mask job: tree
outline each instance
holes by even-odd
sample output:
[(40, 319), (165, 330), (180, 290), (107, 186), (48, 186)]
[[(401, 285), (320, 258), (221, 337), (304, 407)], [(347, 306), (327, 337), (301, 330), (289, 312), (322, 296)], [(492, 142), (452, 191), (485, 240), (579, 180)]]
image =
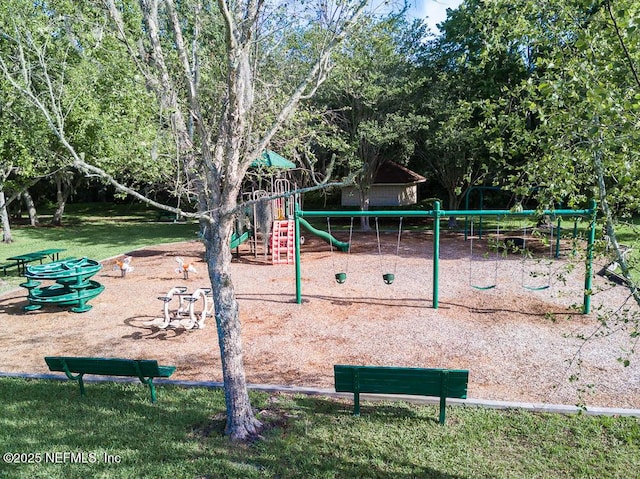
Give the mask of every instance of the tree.
[[(227, 407), (226, 433), (239, 440), (255, 436), (262, 426), (252, 412), (247, 390), (243, 364), (238, 307), (229, 270), (231, 255), (229, 244), (238, 209), (238, 196), (243, 178), (252, 161), (259, 156), (302, 100), (313, 95), (330, 70), (332, 52), (348, 34), (366, 5), (366, 1), (321, 2), (300, 4), (284, 2), (272, 4), (258, 0), (231, 1), (219, 0), (216, 5), (197, 0), (175, 3), (171, 0), (153, 0), (127, 1), (104, 0), (113, 30), (100, 29), (100, 20), (88, 25), (88, 19), (98, 16), (98, 10), (62, 2), (47, 2), (47, 8), (37, 13), (48, 28), (37, 31), (26, 21), (5, 37), (10, 39), (12, 50), (0, 58), (0, 66), (7, 81), (42, 112), (52, 130), (72, 157), (74, 167), (88, 174), (100, 175), (120, 190), (152, 205), (198, 218), (202, 225), (209, 275), (212, 285)], [(97, 39), (116, 36), (128, 54), (117, 59), (135, 64), (139, 78), (154, 94), (167, 131), (172, 133), (184, 189), (195, 196), (197, 212), (192, 214), (169, 208), (147, 198), (123, 184), (74, 147), (61, 101), (72, 102), (64, 96), (65, 70), (90, 54), (93, 62), (107, 61)], [(282, 39), (301, 31), (314, 32), (313, 39), (287, 51), (288, 57), (298, 68), (280, 70), (278, 76), (265, 81), (259, 74), (271, 61), (271, 53), (287, 43)], [(51, 43), (64, 37), (78, 48), (50, 52)], [(63, 13), (86, 20), (60, 26)], [(64, 57), (54, 65), (47, 62), (54, 53)], [(225, 73), (220, 83), (217, 68)], [(92, 62), (80, 62), (88, 69)]]
[[(348, 149), (339, 153), (346, 157), (346, 168), (348, 172), (356, 172), (355, 185), (359, 194), (360, 208), (363, 212), (369, 209), (369, 191), (379, 169), (384, 162), (391, 160), (406, 164), (414, 150), (413, 132), (423, 127), (424, 119), (415, 113), (411, 94), (418, 86), (414, 60), (427, 33), (424, 26), (417, 22), (409, 25), (402, 16), (391, 15), (385, 18), (368, 17), (361, 35), (352, 37), (344, 46), (336, 60), (337, 66), (331, 80), (327, 83), (318, 97), (317, 103), (333, 113), (332, 120), (339, 130)], [(362, 230), (369, 230), (369, 217), (361, 217)]]
[[(421, 58), (423, 81), (416, 100), (420, 105), (422, 115), (429, 118), (429, 127), (421, 132), (417, 149), (418, 161), (432, 173), (448, 194), (448, 208), (458, 209), (462, 198), (470, 187), (489, 183), (498, 184), (509, 162), (519, 157), (515, 149), (522, 146), (508, 141), (522, 133), (512, 118), (520, 113), (521, 99), (509, 89), (519, 84), (527, 74), (519, 49), (507, 43), (497, 43), (490, 57), (485, 55), (484, 46), (488, 33), (474, 19), (484, 8), (484, 1), (468, 0), (455, 10), (448, 10), (446, 20), (439, 26), (443, 34), (427, 44), (424, 54)], [(499, 121), (507, 117), (510, 121)]]
[[(585, 0), (537, 2), (521, 0), (516, 2), (499, 0), (488, 5), (473, 19), (485, 33), (487, 39), (483, 55), (488, 60), (496, 48), (507, 43), (518, 47), (531, 63), (530, 76), (513, 88), (522, 95), (535, 121), (538, 153), (531, 163), (521, 165), (512, 177), (512, 187), (536, 187), (536, 195), (541, 205), (552, 205), (561, 201), (568, 206), (583, 204), (589, 196), (598, 199), (603, 219), (605, 236), (612, 252), (612, 257), (621, 267), (629, 292), (628, 300), (640, 305), (637, 283), (630, 273), (630, 265), (617, 239), (616, 227), (625, 216), (636, 212), (640, 201), (639, 162), (640, 157), (638, 125), (640, 118), (640, 78), (638, 74), (640, 43), (636, 24), (640, 11), (640, 5), (632, 0), (598, 1)], [(599, 317), (602, 335), (616, 329), (628, 330), (632, 343), (627, 354), (632, 354), (639, 338), (640, 324), (635, 310), (626, 303), (603, 310)], [(627, 366), (630, 360), (624, 356), (619, 359)]]

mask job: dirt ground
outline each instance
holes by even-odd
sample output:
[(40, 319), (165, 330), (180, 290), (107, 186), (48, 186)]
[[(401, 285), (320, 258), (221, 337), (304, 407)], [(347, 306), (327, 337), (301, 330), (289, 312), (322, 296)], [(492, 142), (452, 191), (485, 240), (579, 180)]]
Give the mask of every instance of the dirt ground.
[[(623, 288), (610, 286), (602, 277), (594, 275), (595, 294), (592, 299), (594, 313), (585, 316), (569, 306), (582, 303), (584, 267), (581, 263), (566, 273), (568, 250), (552, 264), (510, 256), (497, 260), (482, 255), (482, 244), (476, 240), (471, 261), (471, 245), (455, 235), (444, 236), (440, 249), (439, 309), (432, 309), (433, 243), (429, 233), (404, 233), (396, 256), (396, 233), (382, 234), (380, 256), (375, 235), (354, 234), (351, 254), (331, 252), (328, 244), (309, 234), (302, 251), (302, 304), (295, 304), (295, 273), (293, 265), (271, 265), (253, 254), (246, 243), (240, 247), (241, 255), (231, 266), (240, 310), (246, 372), (249, 383), (332, 388), (333, 364), (355, 364), (461, 368), (470, 369), (469, 398), (640, 408), (640, 366), (636, 357), (626, 369), (617, 359), (634, 346), (624, 325), (602, 332), (597, 316), (600, 306), (615, 308), (623, 304), (627, 296)], [(25, 313), (26, 291), (22, 289), (0, 296), (0, 359), (2, 372), (48, 373), (43, 357), (49, 355), (69, 355), (149, 358), (178, 367), (172, 379), (218, 381), (222, 379), (214, 318), (207, 318), (203, 329), (161, 328), (151, 323), (162, 317), (163, 302), (158, 299), (175, 286), (186, 286), (189, 292), (208, 284), (202, 244), (194, 241), (160, 246), (129, 252), (134, 270), (123, 277), (114, 269), (115, 259), (103, 261), (104, 268), (93, 278), (106, 286), (104, 292), (90, 302), (94, 308), (80, 315), (55, 306)], [(177, 256), (196, 267), (186, 281), (175, 271)], [(337, 285), (333, 274), (346, 270), (347, 282)], [(393, 285), (384, 284), (382, 273), (395, 272)]]

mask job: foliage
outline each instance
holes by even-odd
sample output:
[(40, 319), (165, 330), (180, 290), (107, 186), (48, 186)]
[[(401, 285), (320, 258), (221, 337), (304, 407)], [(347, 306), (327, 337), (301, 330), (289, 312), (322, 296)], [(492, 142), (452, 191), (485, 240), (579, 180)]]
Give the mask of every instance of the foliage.
[(418, 22), (410, 24), (402, 17), (392, 15), (381, 19), (373, 16), (364, 20), (359, 35), (351, 37), (335, 58), (336, 65), (332, 77), (325, 85), (315, 101), (331, 114), (331, 122), (336, 128), (343, 141), (342, 148), (328, 150), (340, 157), (345, 174), (357, 173), (356, 184), (361, 193), (362, 207), (366, 209), (368, 202), (368, 191), (381, 164), (390, 161), (406, 164), (414, 152), (413, 133), (424, 127), (425, 120), (415, 111), (412, 93), (420, 83), (414, 60), (420, 53), (422, 42), (427, 34), (425, 27)]
[(485, 8), (484, 2), (470, 0), (463, 3), (457, 10), (449, 11), (446, 21), (441, 24), (443, 34), (429, 42), (421, 59), (423, 82), (417, 99), (422, 114), (430, 119), (429, 127), (418, 136), (418, 161), (431, 172), (448, 193), (448, 207), (456, 209), (468, 188), (483, 184), (500, 185), (510, 162), (522, 162), (521, 156), (526, 149), (522, 143), (525, 120), (522, 102), (517, 92), (510, 91), (527, 73), (518, 49), (509, 44), (497, 43), (490, 56), (484, 56), (487, 37), (493, 33), (475, 19)]
[(587, 198), (597, 198), (602, 215), (603, 234), (613, 261), (618, 265), (623, 282), (629, 288), (629, 298), (635, 305), (626, 304), (612, 305), (597, 314), (601, 328), (596, 334), (607, 334), (612, 330), (627, 330), (634, 344), (628, 354), (633, 354), (638, 338), (640, 296), (623, 246), (618, 242), (617, 231), (621, 219), (637, 211), (640, 195), (638, 176), (639, 170), (640, 78), (638, 74), (640, 38), (637, 34), (637, 20), (640, 10), (637, 2), (622, 0), (616, 2), (583, 0), (536, 2), (526, 0), (508, 1), (499, 0), (485, 5), (473, 19), (478, 29), (485, 35), (486, 41), (481, 54), (482, 62), (489, 63), (495, 52), (509, 45), (518, 50), (528, 67), (528, 76), (510, 90), (522, 97), (530, 112), (531, 128), (535, 136), (535, 149), (531, 149), (532, 161), (518, 165), (510, 179), (512, 188), (533, 190), (541, 205), (564, 204), (571, 207), (584, 203)]

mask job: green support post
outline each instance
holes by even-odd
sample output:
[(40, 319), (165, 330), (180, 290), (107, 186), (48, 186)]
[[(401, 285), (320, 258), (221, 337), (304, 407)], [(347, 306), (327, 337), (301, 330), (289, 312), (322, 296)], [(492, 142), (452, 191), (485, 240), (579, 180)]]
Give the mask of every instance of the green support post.
[(560, 216), (557, 220), (556, 233), (555, 257), (557, 259), (559, 259), (560, 255), (561, 237), (561, 219)]
[(583, 307), (583, 314), (590, 314), (591, 304), (592, 287), (593, 265), (593, 257), (596, 232), (596, 218), (597, 212), (595, 200), (591, 200), (590, 205), (591, 209), (590, 226), (587, 249), (587, 253), (585, 273), (584, 298)]
[(301, 305), (302, 301), (301, 280), (301, 264), (300, 249), (301, 245), (300, 236), (300, 222), (299, 211), (296, 204), (294, 216), (295, 230), (295, 266), (296, 288), (296, 303)]
[(433, 308), (438, 310), (439, 302), (439, 267), (440, 225), (440, 202), (436, 201), (434, 204), (434, 208), (433, 212), (434, 222), (433, 232), (434, 240), (433, 252), (434, 256), (433, 263)]

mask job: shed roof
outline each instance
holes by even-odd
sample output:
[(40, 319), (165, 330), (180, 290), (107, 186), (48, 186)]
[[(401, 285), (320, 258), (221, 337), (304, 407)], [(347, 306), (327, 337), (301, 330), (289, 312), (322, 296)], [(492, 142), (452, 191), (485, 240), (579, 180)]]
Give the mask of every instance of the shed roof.
[(415, 184), (425, 182), (426, 178), (411, 170), (403, 166), (391, 161), (387, 161), (380, 166), (373, 183), (376, 184)]

